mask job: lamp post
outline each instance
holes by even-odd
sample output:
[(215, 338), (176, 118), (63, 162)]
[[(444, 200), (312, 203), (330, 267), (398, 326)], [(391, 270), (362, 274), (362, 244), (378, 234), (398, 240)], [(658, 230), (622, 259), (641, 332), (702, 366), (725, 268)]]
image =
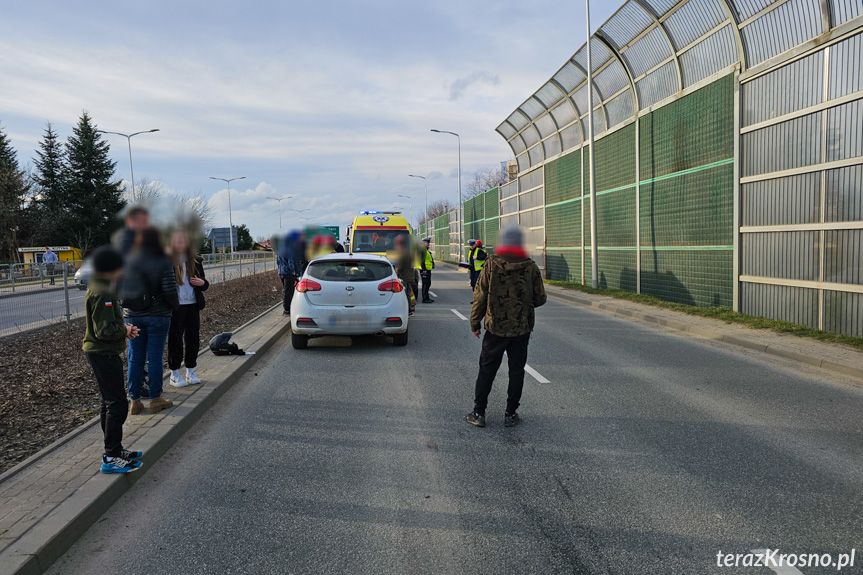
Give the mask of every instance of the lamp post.
[(410, 225), (413, 225), (412, 210), (412, 198), (411, 196), (399, 194), (398, 196), (404, 198), (409, 199), (409, 209)]
[(245, 179), (245, 177), (237, 177), (228, 179), (215, 177), (209, 177), (212, 179), (226, 182), (228, 187), (229, 219), (229, 232), (231, 248), (231, 260), (235, 259), (235, 252), (233, 228), (232, 219), (232, 215), (230, 193), (230, 184), (232, 181)]
[(425, 217), (428, 221), (428, 205), (427, 182), (427, 178), (423, 176), (409, 174), (409, 177), (420, 178), (424, 180), (425, 195)]
[(290, 199), (293, 197), (291, 196), (287, 196), (282, 198), (267, 197), (267, 199), (270, 199), (278, 202), (279, 210), (279, 229), (280, 233), (282, 232), (282, 228), (281, 205), (281, 201)]
[(593, 288), (598, 288), (598, 261), (596, 215), (595, 157), (594, 150), (595, 145), (593, 114), (593, 80), (591, 50), (591, 32), (590, 23), (589, 0), (586, 0), (587, 46), (588, 99), (588, 120), (589, 142), (589, 174), (590, 200), (591, 269), (592, 279), (591, 284)]
[(432, 132), (452, 135), (458, 138), (458, 214), (459, 224), (458, 229), (459, 251), (459, 258), (461, 261), (463, 246), (462, 230), (463, 226), (462, 209), (461, 173), (461, 163), (460, 140), (460, 136), (456, 133), (442, 130), (432, 129)]
[(133, 204), (136, 200), (133, 167), (132, 161), (131, 140), (132, 137), (140, 134), (159, 132), (159, 129), (151, 129), (151, 130), (136, 132), (128, 135), (123, 133), (100, 130), (96, 130), (96, 133), (118, 135), (127, 138), (129, 154), (130, 166), (131, 188), (131, 197)]

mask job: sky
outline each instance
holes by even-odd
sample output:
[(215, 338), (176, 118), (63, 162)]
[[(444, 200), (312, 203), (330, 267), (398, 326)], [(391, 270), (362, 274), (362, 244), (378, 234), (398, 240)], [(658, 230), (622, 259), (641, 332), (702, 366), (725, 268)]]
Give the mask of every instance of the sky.
[[(413, 209), (414, 218), (424, 209), (423, 181), (407, 174), (427, 176), (429, 200), (458, 201), (457, 139), (429, 131), (436, 128), (461, 134), (463, 186), (474, 170), (497, 167), (513, 155), (495, 128), (522, 102), (550, 78), (585, 41), (584, 5), (580, 2), (439, 0), (432, 2), (331, 0), (327, 2), (187, 0), (137, 2), (79, 1), (7, 2), (0, 25), (0, 124), (9, 135), (23, 165), (29, 164), (48, 120), (65, 140), (83, 110), (89, 112), (100, 129), (127, 133), (158, 128), (158, 133), (136, 136), (132, 141), (135, 179), (147, 178), (181, 194), (201, 195), (212, 203), (214, 225), (228, 225), (228, 193), (224, 184), (209, 177), (247, 177), (231, 186), (233, 224), (246, 224), (256, 238), (279, 232), (278, 202), (267, 198), (292, 196), (282, 203), (282, 225), (285, 230), (309, 223), (345, 226), (362, 209)], [(119, 179), (130, 177), (126, 139), (108, 135)], [(619, 7), (619, 2), (592, 2), (593, 31)]]

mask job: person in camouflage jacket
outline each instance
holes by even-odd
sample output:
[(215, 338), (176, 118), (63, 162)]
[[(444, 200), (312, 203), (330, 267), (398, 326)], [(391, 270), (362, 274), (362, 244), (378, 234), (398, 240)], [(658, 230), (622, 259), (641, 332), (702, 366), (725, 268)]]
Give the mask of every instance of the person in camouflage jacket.
[(475, 387), (475, 409), (465, 417), (468, 422), (479, 427), (485, 427), (485, 412), (493, 381), (502, 361), (504, 353), (508, 355), (509, 373), (508, 397), (504, 423), (508, 428), (520, 422), (517, 413), (523, 388), (529, 338), (535, 323), (535, 308), (544, 305), (547, 299), (540, 271), (535, 262), (529, 258), (523, 246), (523, 234), (519, 228), (510, 228), (503, 232), (495, 255), (489, 256), (481, 271), (476, 286), (470, 320), (471, 331), (479, 339), (483, 321), (487, 330), (483, 338), (479, 372)]

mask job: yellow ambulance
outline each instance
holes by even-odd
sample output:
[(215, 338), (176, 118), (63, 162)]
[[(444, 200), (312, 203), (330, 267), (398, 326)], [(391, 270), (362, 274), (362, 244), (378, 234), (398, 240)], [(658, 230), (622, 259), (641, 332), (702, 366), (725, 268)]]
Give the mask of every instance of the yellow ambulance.
[(404, 235), (406, 240), (410, 240), (411, 229), (408, 220), (399, 212), (375, 211), (362, 211), (355, 218), (349, 231), (350, 237), (350, 253), (367, 253), (385, 256), (394, 249), (396, 236)]

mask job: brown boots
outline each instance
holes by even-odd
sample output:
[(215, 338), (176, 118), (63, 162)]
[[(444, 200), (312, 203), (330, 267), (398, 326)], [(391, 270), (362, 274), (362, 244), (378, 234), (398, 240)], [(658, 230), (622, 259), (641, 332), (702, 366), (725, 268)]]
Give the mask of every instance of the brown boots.
[[(159, 398), (151, 399), (149, 403), (149, 410), (151, 414), (157, 413), (162, 410), (174, 406), (171, 400), (160, 397)], [(133, 400), (130, 404), (130, 409), (129, 411), (130, 415), (136, 415), (141, 413), (144, 408), (143, 402), (139, 400)]]
[(150, 400), (149, 404), (149, 408), (151, 413), (156, 413), (164, 409), (172, 407), (173, 405), (172, 401), (168, 399), (162, 397), (158, 397)]

